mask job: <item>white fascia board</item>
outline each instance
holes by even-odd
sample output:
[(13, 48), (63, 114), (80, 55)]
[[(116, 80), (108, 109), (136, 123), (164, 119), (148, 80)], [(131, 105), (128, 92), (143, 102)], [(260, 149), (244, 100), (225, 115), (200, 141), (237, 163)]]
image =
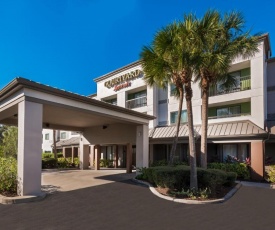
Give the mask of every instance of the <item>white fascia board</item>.
[(71, 107), (97, 113), (103, 115), (103, 116), (112, 117), (116, 119), (118, 119), (122, 121), (126, 121), (137, 124), (148, 124), (149, 120), (145, 119), (132, 115), (123, 113), (123, 112), (114, 111), (110, 109), (84, 103), (79, 101), (73, 100), (67, 98), (61, 97), (54, 95), (41, 92), (31, 89), (24, 88), (24, 95), (30, 97), (55, 103), (65, 105)]

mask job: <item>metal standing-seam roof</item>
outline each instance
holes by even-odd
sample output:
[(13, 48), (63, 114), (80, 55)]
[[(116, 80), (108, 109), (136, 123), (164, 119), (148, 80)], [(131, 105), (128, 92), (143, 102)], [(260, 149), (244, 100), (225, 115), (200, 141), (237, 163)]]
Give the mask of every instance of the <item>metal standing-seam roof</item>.
[(69, 139), (65, 140), (61, 140), (56, 143), (56, 147), (70, 146), (73, 145), (79, 145), (80, 139), (79, 135), (78, 137), (73, 137)]
[[(253, 137), (263, 136), (267, 135), (267, 132), (256, 125), (250, 121), (232, 121), (234, 122), (229, 122), (210, 124), (208, 126), (208, 138), (216, 138), (237, 137), (250, 137), (255, 136)], [(150, 130), (149, 134), (149, 138), (154, 139), (158, 139), (173, 138), (175, 134), (176, 130), (176, 126), (167, 126), (165, 127), (156, 127)], [(179, 132), (179, 137), (185, 138), (189, 136), (188, 125), (186, 124), (181, 124)], [(201, 125), (197, 125), (193, 127), (197, 137), (201, 135)]]

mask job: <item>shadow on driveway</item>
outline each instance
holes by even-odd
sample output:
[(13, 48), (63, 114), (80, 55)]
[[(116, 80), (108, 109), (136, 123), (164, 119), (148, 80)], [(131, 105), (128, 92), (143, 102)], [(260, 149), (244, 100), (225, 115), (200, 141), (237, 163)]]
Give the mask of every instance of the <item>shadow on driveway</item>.
[[(66, 192), (58, 192), (39, 202), (25, 204), (11, 205), (0, 205), (0, 219), (1, 229), (37, 229), (41, 230), (46, 229), (94, 229), (98, 230), (103, 229), (136, 229), (140, 230), (149, 229), (217, 229), (221, 230), (226, 229), (275, 229), (274, 215), (275, 209), (275, 190), (249, 187), (243, 187), (229, 200), (223, 204), (194, 205), (180, 204), (160, 199), (152, 194), (147, 187), (140, 186), (129, 180), (124, 180), (119, 182), (103, 184), (99, 186), (90, 187)], [(107, 176), (106, 179), (110, 180), (113, 177)]]

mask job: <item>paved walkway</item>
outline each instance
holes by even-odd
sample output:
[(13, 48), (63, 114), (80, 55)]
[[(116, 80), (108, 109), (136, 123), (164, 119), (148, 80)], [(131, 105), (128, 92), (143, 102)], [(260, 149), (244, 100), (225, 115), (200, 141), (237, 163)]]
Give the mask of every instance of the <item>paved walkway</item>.
[(243, 186), (256, 187), (262, 188), (266, 188), (270, 189), (270, 184), (268, 183), (260, 183), (245, 181), (239, 181), (239, 184), (240, 182)]
[(124, 168), (123, 170), (119, 169), (103, 169), (98, 171), (92, 170), (65, 170), (61, 171), (53, 170), (43, 171), (42, 176), (42, 190), (51, 193), (58, 191), (70, 191), (89, 187), (102, 185), (114, 182), (124, 181), (135, 177), (135, 171), (131, 174), (126, 174)]
[[(94, 179), (100, 179), (103, 183), (95, 186), (71, 190), (63, 175), (74, 178), (73, 180), (81, 180), (82, 172), (84, 177), (86, 172), (91, 173), (90, 171), (84, 171), (79, 173), (75, 172), (57, 173), (56, 177), (63, 177), (64, 185), (60, 186), (61, 191), (47, 197), (43, 201), (25, 204), (11, 205), (0, 205), (0, 229), (6, 230), (29, 229), (49, 230), (60, 229), (94, 229), (98, 230), (103, 229), (136, 229), (140, 230), (155, 229), (159, 230), (166, 229), (190, 229), (194, 230), (209, 229), (229, 230), (248, 229), (275, 229), (275, 221), (274, 217), (275, 209), (275, 190), (256, 187), (250, 187), (242, 186), (234, 196), (226, 202), (221, 204), (197, 205), (180, 204), (164, 200), (157, 197), (150, 192), (148, 188), (137, 184), (126, 178), (122, 179), (125, 175), (130, 176), (124, 173), (122, 174), (118, 173), (114, 175), (102, 175), (94, 176)], [(46, 173), (43, 177), (46, 181), (50, 175)]]

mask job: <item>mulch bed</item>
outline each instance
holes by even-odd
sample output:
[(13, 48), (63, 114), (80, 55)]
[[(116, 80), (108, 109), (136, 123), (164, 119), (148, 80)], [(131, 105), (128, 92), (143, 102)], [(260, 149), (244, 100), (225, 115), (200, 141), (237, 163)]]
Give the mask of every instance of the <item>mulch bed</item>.
[[(215, 193), (212, 192), (207, 199), (204, 199), (198, 198), (194, 200), (207, 200), (220, 199), (222, 198), (238, 184), (236, 182), (236, 184), (230, 187), (223, 186), (216, 190)], [(181, 199), (192, 199), (182, 194), (174, 194), (178, 192), (177, 190), (170, 190), (169, 188), (155, 187), (155, 188), (160, 194), (171, 197)]]
[(8, 197), (13, 197), (17, 196), (17, 193), (13, 192), (5, 191), (4, 192), (0, 192), (0, 196), (1, 195)]

